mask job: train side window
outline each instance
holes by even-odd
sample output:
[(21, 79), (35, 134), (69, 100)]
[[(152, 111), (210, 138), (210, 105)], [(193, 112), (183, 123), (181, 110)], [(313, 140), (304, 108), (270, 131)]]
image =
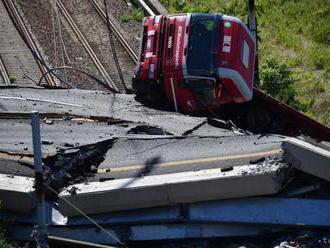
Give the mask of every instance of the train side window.
[(247, 69), (249, 67), (249, 63), (250, 49), (248, 44), (244, 39), (243, 43), (242, 54), (242, 62), (245, 68)]

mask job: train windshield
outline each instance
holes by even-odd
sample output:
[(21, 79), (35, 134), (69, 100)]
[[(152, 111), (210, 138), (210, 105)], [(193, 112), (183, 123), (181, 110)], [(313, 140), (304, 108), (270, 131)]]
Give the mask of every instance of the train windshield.
[(217, 56), (216, 51), (221, 15), (217, 14), (192, 14), (191, 21), (191, 29), (189, 37), (187, 59), (187, 68), (188, 74), (193, 75), (203, 75), (208, 76), (212, 74), (216, 69), (216, 60)]

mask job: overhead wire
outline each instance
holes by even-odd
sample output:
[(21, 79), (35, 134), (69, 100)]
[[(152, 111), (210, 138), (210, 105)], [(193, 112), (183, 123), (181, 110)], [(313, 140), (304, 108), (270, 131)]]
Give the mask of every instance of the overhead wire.
[[(22, 38), (26, 45), (30, 51), (35, 60), (36, 60), (45, 67), (46, 71), (49, 71), (50, 69), (50, 68), (42, 57), (39, 57), (39, 56), (35, 50), (34, 52), (34, 50), (29, 43), (23, 32), (18, 26), (12, 12), (6, 2), (7, 1), (4, 1), (5, 5), (5, 7), (16, 29)], [(58, 76), (56, 73), (52, 72), (51, 75), (58, 79), (61, 82), (65, 84), (66, 84), (65, 80)], [(27, 28), (26, 30), (30, 35), (30, 32)], [(23, 18), (20, 16), (18, 16), (19, 19)]]
[(56, 33), (55, 20), (54, 13), (55, 7), (54, 9), (54, 4), (56, 4), (56, 0), (52, 0), (51, 3), (51, 12), (52, 26), (53, 38), (54, 54), (54, 61), (55, 67), (59, 66), (57, 64), (57, 48), (56, 37)]
[[(70, 87), (71, 88), (76, 88), (66, 80), (61, 77), (55, 72), (57, 68), (52, 68), (46, 63), (44, 59), (37, 54), (37, 53), (29, 43), (23, 32), (18, 26), (12, 12), (6, 2), (7, 1), (4, 1), (5, 5), (5, 7), (16, 29), (20, 35), (30, 51), (35, 60), (36, 60), (45, 67), (46, 71), (41, 77), (41, 81), (45, 76), (45, 75), (49, 74), (56, 78), (63, 84)], [(74, 68), (70, 68), (79, 71), (89, 76), (95, 80), (103, 85), (107, 85), (104, 82), (92, 75), (82, 70)], [(30, 31), (26, 28), (27, 33), (31, 34), (30, 33)], [(23, 18), (20, 16), (18, 16), (19, 19)], [(39, 83), (41, 82), (39, 79)], [(114, 92), (112, 89), (110, 90)]]
[[(103, 86), (110, 91), (114, 93), (118, 93), (113, 89), (109, 86), (109, 85), (105, 83), (101, 80), (96, 77), (97, 76), (92, 75), (89, 73), (83, 70), (76, 68), (68, 66), (62, 66), (58, 67), (52, 68), (50, 70), (43, 74), (39, 80), (38, 85), (40, 85), (42, 81), (43, 78), (48, 74), (53, 73), (53, 71), (60, 70), (73, 70), (83, 74), (91, 78)], [(70, 82), (65, 81), (64, 84), (72, 88), (76, 88), (76, 87), (69, 83)]]
[(57, 0), (55, 0), (55, 5), (56, 9), (55, 9), (58, 21), (59, 31), (60, 44), (61, 44), (65, 55), (69, 63), (71, 63), (70, 57), (69, 57), (65, 43), (63, 37), (62, 26), (60, 20), (60, 18), (58, 12), (57, 4)]
[[(65, 60), (64, 55), (63, 47), (61, 41), (61, 31), (59, 30), (61, 30), (60, 26), (61, 28), (61, 25), (58, 14), (56, 17), (57, 21), (58, 28), (59, 32), (60, 44), (59, 43), (61, 57), (62, 63), (63, 66), (67, 65), (66, 64)], [(66, 81), (68, 81), (68, 78), (66, 70), (64, 70), (64, 76)], [(55, 11), (56, 13), (57, 15), (57, 6)]]
[(116, 68), (121, 82), (125, 90), (126, 92), (127, 90), (127, 88), (125, 82), (119, 62), (115, 47), (114, 40), (112, 33), (110, 22), (106, 0), (104, 0), (105, 16), (106, 14), (108, 32), (110, 44), (110, 46), (115, 63)]

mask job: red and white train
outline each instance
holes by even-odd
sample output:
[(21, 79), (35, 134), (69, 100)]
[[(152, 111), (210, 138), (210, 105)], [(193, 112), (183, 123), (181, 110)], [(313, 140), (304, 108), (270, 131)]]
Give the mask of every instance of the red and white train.
[(253, 35), (241, 20), (234, 17), (218, 14), (201, 14), (195, 13), (164, 16), (163, 15), (146, 17), (143, 21), (143, 26), (140, 56), (133, 82), (133, 88), (137, 95), (147, 98), (151, 94), (155, 92), (162, 92), (165, 97), (173, 103), (180, 112), (190, 112), (218, 108), (225, 103), (243, 103), (251, 100), (253, 93), (256, 46)]

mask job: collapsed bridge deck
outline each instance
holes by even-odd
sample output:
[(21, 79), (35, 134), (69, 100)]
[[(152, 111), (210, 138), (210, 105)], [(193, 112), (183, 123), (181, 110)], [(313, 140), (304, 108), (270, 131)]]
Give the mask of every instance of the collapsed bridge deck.
[[(10, 230), (13, 238), (27, 240), (34, 222), (35, 206), (34, 189), (22, 189), (20, 181), (31, 181), (34, 174), (30, 111), (39, 111), (41, 113), (41, 133), (46, 188), (49, 187), (56, 190), (60, 198), (55, 198), (52, 191), (47, 193), (48, 206), (49, 231), (58, 236), (74, 238), (91, 242), (115, 243), (102, 233), (81, 237), (81, 232), (93, 233), (91, 226), (83, 221), (77, 212), (66, 204), (69, 201), (97, 220), (101, 219), (108, 231), (116, 233), (117, 237), (126, 241), (185, 239), (185, 238), (229, 237), (238, 235), (256, 235), (272, 229), (271, 226), (274, 225), (287, 228), (288, 226), (301, 228), (301, 221), (307, 221), (303, 218), (305, 212), (301, 210), (299, 204), (322, 212), (327, 206), (330, 170), (326, 167), (328, 151), (325, 148), (325, 144), (314, 143), (324, 148), (315, 148), (315, 145), (304, 145), (307, 142), (299, 141), (297, 144), (292, 143), (292, 138), (275, 134), (259, 135), (239, 129), (230, 122), (200, 117), (197, 117), (148, 108), (135, 100), (131, 95), (110, 94), (101, 91), (49, 90), (40, 88), (3, 88), (0, 95), (0, 173), (4, 175), (2, 179), (12, 184), (12, 189), (0, 188), (1, 202), (18, 212), (0, 214), (5, 219), (15, 216), (15, 220)], [(237, 202), (242, 206), (242, 215), (214, 215), (212, 220), (209, 215), (201, 214), (209, 211), (230, 211)], [(301, 157), (297, 160), (297, 156), (311, 156), (320, 162), (315, 165), (323, 171), (321, 176), (306, 163), (299, 167)], [(328, 227), (323, 217), (309, 219), (306, 228), (311, 226)], [(265, 212), (276, 201), (278, 216), (262, 215), (260, 218), (259, 209)], [(296, 219), (288, 219), (284, 213), (286, 208), (296, 214)], [(14, 201), (9, 196), (18, 191), (22, 196)], [(306, 197), (306, 200), (301, 199), (298, 205), (293, 197)], [(177, 215), (174, 219), (172, 215), (178, 210), (184, 217)], [(133, 214), (146, 216), (141, 223), (141, 218)], [(114, 222), (113, 216), (118, 216), (118, 222)], [(252, 216), (251, 219), (246, 218), (248, 212)], [(265, 195), (265, 198), (252, 198)], [(75, 233), (67, 230), (80, 230)], [(298, 149), (299, 142), (304, 144)]]

